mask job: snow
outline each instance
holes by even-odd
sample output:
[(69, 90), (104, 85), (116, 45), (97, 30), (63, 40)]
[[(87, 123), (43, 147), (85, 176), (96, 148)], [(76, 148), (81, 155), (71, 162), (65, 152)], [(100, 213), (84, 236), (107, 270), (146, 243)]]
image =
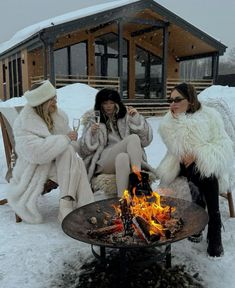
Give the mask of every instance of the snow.
[[(41, 211), (44, 216), (44, 223), (35, 225), (23, 223), (15, 223), (14, 213), (8, 205), (0, 206), (0, 213), (1, 225), (0, 234), (0, 288), (31, 288), (60, 287), (63, 275), (73, 278), (75, 273), (78, 273), (82, 264), (93, 259), (90, 246), (86, 244), (73, 239), (66, 235), (62, 230), (60, 225), (57, 220), (59, 196), (59, 189), (57, 189), (39, 198), (39, 204)], [(214, 261), (208, 258), (206, 254), (207, 243), (206, 242), (206, 230), (204, 233), (204, 238), (202, 242), (197, 244), (189, 242), (187, 239), (172, 244), (172, 265), (185, 264), (188, 272), (194, 273), (198, 272), (203, 281), (204, 287), (215, 288), (225, 287), (230, 288), (234, 287), (235, 279), (235, 256), (234, 252), (235, 242), (235, 218), (230, 218), (227, 201), (220, 196), (220, 205), (224, 230), (222, 234), (225, 253), (223, 257)], [(79, 117), (87, 110), (93, 107), (96, 90), (83, 84), (74, 84), (58, 89), (58, 104), (63, 110), (67, 112), (71, 121), (73, 117)], [(146, 149), (150, 164), (156, 167), (165, 154), (166, 149), (161, 140), (157, 132), (158, 125), (162, 117), (152, 117), (147, 119), (153, 128), (154, 134), (154, 139), (150, 146)], [(201, 93), (199, 98), (202, 100), (210, 98), (221, 98), (228, 102), (232, 111), (235, 112), (235, 88), (216, 86), (212, 86)], [(5, 198), (4, 189), (6, 182), (4, 178), (6, 170), (6, 163), (2, 138), (0, 135), (0, 199)], [(0, 106), (8, 106), (21, 105), (25, 103), (24, 97), (9, 100), (5, 102), (1, 102)]]
[[(0, 45), (0, 54), (12, 47), (20, 43), (41, 31), (42, 29), (68, 22), (102, 12), (120, 7), (137, 1), (139, 0), (122, 0), (118, 1), (115, 1), (96, 5), (88, 7), (71, 12), (55, 17), (45, 20), (29, 26), (17, 32), (10, 40), (5, 42)], [(95, 21), (95, 15), (93, 20)]]

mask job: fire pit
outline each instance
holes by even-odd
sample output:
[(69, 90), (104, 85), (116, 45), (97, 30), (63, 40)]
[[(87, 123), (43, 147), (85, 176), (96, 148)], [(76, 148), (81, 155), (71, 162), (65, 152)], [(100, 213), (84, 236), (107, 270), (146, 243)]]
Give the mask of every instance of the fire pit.
[[(171, 243), (184, 239), (203, 230), (208, 222), (208, 216), (204, 209), (193, 203), (177, 198), (161, 196), (161, 203), (163, 207), (168, 205), (171, 207), (175, 207), (174, 215), (177, 219), (181, 219), (183, 224), (181, 228), (171, 237), (163, 237), (159, 238), (155, 241), (145, 241), (142, 239), (137, 240), (135, 239), (130, 241), (131, 237), (126, 241), (115, 241), (112, 237), (103, 239), (99, 237), (94, 237), (91, 232), (95, 229), (95, 231), (101, 231), (107, 227), (104, 223), (105, 215), (115, 215), (114, 207), (118, 206), (120, 202), (120, 198), (115, 198), (98, 201), (79, 208), (75, 210), (65, 217), (62, 223), (62, 228), (65, 233), (71, 237), (77, 240), (90, 244), (94, 255), (102, 260), (105, 260), (105, 248), (115, 248), (120, 250), (120, 255), (124, 256), (125, 252), (131, 249), (157, 247), (164, 245), (166, 245), (165, 254), (166, 266), (171, 266)], [(94, 245), (100, 247), (100, 255), (97, 254), (93, 248)]]

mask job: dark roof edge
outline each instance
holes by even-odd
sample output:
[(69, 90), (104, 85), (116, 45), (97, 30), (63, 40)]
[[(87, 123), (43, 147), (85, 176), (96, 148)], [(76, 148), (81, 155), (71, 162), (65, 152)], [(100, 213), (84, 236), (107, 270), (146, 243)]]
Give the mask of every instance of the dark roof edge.
[[(62, 31), (68, 30), (75, 26), (79, 28), (84, 28), (91, 18), (94, 22), (94, 17), (97, 17), (96, 25), (104, 24), (105, 22), (123, 18), (123, 14), (119, 12), (121, 12), (124, 8), (125, 12), (125, 16), (129, 17), (131, 13), (141, 11), (141, 9), (145, 9), (150, 8), (155, 12), (166, 18), (166, 20), (172, 22), (177, 25), (199, 38), (218, 49), (219, 55), (223, 55), (226, 50), (227, 46), (222, 43), (191, 24), (164, 7), (153, 0), (142, 0), (135, 2), (131, 3), (101, 12), (74, 20), (53, 26), (43, 28), (33, 35), (12, 47), (6, 50), (0, 54), (0, 60), (6, 57), (7, 54), (12, 54), (12, 50), (17, 52), (22, 49), (22, 46), (28, 47), (27, 43), (33, 40), (41, 44), (41, 42), (38, 36), (42, 31), (44, 35), (48, 35), (52, 34), (52, 38), (58, 33)], [(107, 19), (109, 14), (112, 15), (113, 13), (113, 18)], [(126, 9), (129, 7), (133, 7), (133, 9)], [(63, 29), (64, 26), (67, 29)]]
[(173, 22), (175, 24), (186, 30), (187, 30), (197, 37), (205, 41), (210, 45), (215, 46), (219, 50), (219, 54), (222, 55), (226, 50), (227, 46), (222, 43), (206, 33), (188, 22), (182, 18), (158, 3), (152, 0), (145, 0), (145, 2), (152, 6), (154, 8), (153, 10), (163, 16), (167, 17), (167, 21)]

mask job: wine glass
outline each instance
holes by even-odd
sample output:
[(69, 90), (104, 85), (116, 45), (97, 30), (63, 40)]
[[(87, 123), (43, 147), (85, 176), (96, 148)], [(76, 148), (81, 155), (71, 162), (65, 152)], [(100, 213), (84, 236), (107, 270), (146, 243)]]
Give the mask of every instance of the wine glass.
[(100, 123), (100, 111), (99, 110), (95, 110), (93, 116), (94, 114), (94, 121), (97, 125), (98, 124)]
[(79, 128), (80, 124), (80, 119), (78, 118), (73, 118), (73, 131), (76, 131), (77, 132)]

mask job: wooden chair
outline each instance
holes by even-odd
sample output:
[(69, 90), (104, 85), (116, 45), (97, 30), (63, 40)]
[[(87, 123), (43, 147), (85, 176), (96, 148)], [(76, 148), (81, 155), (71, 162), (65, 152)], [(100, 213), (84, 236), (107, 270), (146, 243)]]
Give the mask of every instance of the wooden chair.
[[(7, 166), (8, 169), (6, 174), (5, 179), (9, 182), (12, 176), (12, 172), (17, 156), (15, 152), (15, 144), (12, 130), (12, 126), (15, 119), (22, 108), (23, 107), (3, 107), (1, 108), (0, 109), (0, 121), (2, 134)], [(53, 181), (49, 179), (48, 179), (44, 186), (44, 191), (43, 189), (42, 195), (43, 195), (58, 187), (58, 184)], [(0, 199), (0, 205), (4, 205), (8, 203), (7, 199)], [(23, 220), (16, 214), (15, 213), (16, 220), (17, 224)]]

